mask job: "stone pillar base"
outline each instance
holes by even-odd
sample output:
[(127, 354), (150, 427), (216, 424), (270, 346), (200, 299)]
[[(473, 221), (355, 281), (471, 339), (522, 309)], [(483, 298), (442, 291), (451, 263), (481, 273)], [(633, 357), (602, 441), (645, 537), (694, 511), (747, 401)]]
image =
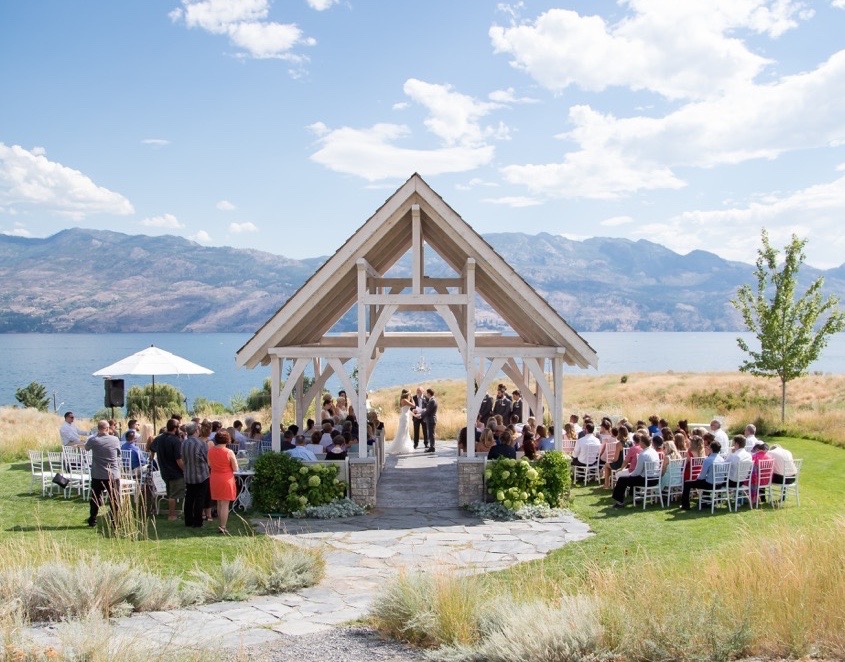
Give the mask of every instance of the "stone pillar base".
[(349, 468), (349, 491), (350, 499), (360, 506), (365, 507), (376, 507), (376, 489), (378, 477), (377, 464), (376, 457), (356, 458), (348, 458)]
[(458, 484), (458, 506), (465, 506), (472, 503), (485, 501), (485, 494), (484, 475), (486, 464), (486, 457), (457, 457)]

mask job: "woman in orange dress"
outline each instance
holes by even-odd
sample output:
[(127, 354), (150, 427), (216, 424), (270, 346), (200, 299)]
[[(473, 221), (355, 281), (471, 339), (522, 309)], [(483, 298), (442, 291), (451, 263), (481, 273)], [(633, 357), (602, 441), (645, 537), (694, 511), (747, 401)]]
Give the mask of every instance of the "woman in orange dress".
[(231, 503), (237, 497), (237, 488), (234, 473), (239, 468), (235, 454), (227, 447), (230, 442), (229, 432), (220, 429), (214, 437), (214, 447), (208, 450), (208, 462), (210, 470), (210, 490), (211, 498), (217, 501), (218, 516), (220, 524), (219, 529), (220, 534), (229, 535), (226, 527)]

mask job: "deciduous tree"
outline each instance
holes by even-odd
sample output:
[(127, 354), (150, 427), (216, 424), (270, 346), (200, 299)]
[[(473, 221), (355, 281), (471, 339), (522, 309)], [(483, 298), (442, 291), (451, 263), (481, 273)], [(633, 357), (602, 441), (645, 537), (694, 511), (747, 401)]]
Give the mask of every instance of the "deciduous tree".
[(829, 336), (845, 329), (845, 313), (838, 307), (839, 301), (835, 296), (823, 297), (821, 290), (824, 281), (823, 277), (818, 277), (800, 297), (796, 295), (798, 272), (805, 259), (804, 248), (806, 241), (794, 235), (784, 249), (784, 262), (778, 265), (779, 251), (771, 246), (767, 231), (762, 229), (762, 246), (758, 251), (755, 273), (757, 284), (755, 292), (750, 285), (741, 286), (731, 303), (741, 313), (746, 326), (756, 337), (760, 346), (759, 351), (752, 350), (744, 339), (737, 338), (738, 346), (749, 355), (740, 366), (740, 371), (759, 376), (780, 378), (781, 386), (781, 420), (785, 420), (787, 382), (806, 374), (808, 368), (826, 346)]

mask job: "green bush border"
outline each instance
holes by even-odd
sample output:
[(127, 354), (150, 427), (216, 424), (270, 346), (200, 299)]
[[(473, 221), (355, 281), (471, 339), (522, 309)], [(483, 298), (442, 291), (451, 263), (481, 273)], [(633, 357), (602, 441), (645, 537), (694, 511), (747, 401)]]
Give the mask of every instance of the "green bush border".
[(302, 510), (309, 506), (319, 506), (327, 504), (346, 495), (346, 483), (337, 478), (338, 466), (326, 464), (306, 465), (299, 460), (291, 457), (286, 453), (269, 452), (260, 456), (255, 463), (255, 474), (251, 488), (255, 506), (260, 512), (293, 514)]
[(523, 459), (500, 458), (487, 464), (485, 471), (485, 479), (488, 496), (510, 510), (518, 511), (525, 506), (537, 506), (544, 505), (554, 508), (568, 507), (571, 499), (571, 487), (570, 458), (559, 451), (548, 451), (538, 460), (533, 462)]

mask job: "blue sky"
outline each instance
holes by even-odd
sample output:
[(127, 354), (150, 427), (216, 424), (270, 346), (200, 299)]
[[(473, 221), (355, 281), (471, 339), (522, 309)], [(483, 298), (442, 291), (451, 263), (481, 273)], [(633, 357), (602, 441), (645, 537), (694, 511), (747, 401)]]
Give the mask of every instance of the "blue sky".
[(444, 0), (125, 0), (0, 2), (0, 232), (36, 238), (75, 226), (148, 234), (178, 234), (204, 244), (256, 248), (296, 258), (330, 254), (416, 170), (479, 232), (551, 232), (574, 238), (607, 236), (654, 240), (682, 253), (704, 248), (730, 259), (754, 262), (761, 226), (782, 246), (793, 232), (808, 238), (808, 264), (829, 268), (845, 261), (845, 0), (798, 2), (787, 0), (652, 0), (506, 3)]

